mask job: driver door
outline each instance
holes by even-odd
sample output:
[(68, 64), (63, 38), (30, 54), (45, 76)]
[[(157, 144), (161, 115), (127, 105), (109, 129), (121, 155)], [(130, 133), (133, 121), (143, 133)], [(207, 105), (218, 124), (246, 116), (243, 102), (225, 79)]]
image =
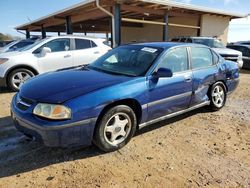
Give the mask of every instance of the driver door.
[(192, 93), (192, 81), (193, 79), (192, 72), (190, 69), (188, 57), (187, 48), (185, 47), (179, 47), (169, 51), (165, 54), (157, 68), (166, 68), (172, 70), (174, 76), (165, 78), (161, 77), (162, 78), (150, 78), (148, 82), (149, 92), (149, 96), (148, 111), (149, 117), (148, 121), (179, 111), (188, 108), (191, 99)]
[(72, 54), (70, 43), (70, 38), (60, 38), (48, 42), (41, 47), (40, 46), (40, 51), (41, 51), (43, 47), (47, 47), (51, 49), (51, 53), (47, 53), (43, 56), (42, 57), (41, 53), (37, 55), (38, 59), (38, 64), (40, 68), (41, 68), (43, 72), (54, 71), (60, 69), (71, 67), (75, 66), (74, 65)]

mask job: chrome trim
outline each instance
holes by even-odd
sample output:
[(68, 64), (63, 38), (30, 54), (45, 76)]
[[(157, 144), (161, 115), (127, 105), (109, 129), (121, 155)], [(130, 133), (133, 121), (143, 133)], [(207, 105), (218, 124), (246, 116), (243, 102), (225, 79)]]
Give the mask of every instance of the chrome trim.
[(192, 91), (188, 91), (190, 92), (186, 92), (181, 94), (166, 98), (155, 101), (148, 103), (148, 107), (155, 105), (156, 105), (169, 101), (174, 100), (184, 97), (191, 95), (190, 96), (192, 95)]
[(163, 120), (171, 118), (193, 110), (199, 108), (210, 104), (210, 101), (206, 101), (204, 102), (199, 104), (191, 107), (187, 109), (176, 112), (163, 116), (147, 122), (143, 123), (139, 125), (139, 129), (140, 129), (147, 126)]
[(142, 110), (146, 109), (148, 106), (148, 104), (144, 104), (143, 106), (142, 104)]
[(20, 100), (16, 102), (20, 104), (21, 104), (27, 107), (30, 107), (31, 105), (24, 102), (20, 99)]

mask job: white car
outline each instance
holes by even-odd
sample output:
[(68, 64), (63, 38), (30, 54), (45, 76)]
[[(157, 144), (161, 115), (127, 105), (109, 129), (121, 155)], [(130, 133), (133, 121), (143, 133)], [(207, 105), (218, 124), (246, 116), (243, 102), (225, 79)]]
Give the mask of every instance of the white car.
[(70, 35), (71, 36), (60, 36), (47, 38), (39, 41), (18, 51), (0, 54), (0, 86), (8, 86), (14, 91), (18, 91), (20, 87), (25, 81), (34, 76), (43, 73), (60, 69), (73, 67), (78, 66), (84, 64), (88, 64), (95, 60), (104, 54), (112, 48), (104, 44), (104, 39), (91, 38), (87, 37), (83, 37)]

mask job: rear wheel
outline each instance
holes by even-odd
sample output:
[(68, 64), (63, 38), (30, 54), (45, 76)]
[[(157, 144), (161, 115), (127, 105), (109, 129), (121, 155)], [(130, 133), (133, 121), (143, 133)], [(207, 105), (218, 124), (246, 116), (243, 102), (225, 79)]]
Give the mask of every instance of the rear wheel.
[(18, 91), (19, 89), (22, 85), (24, 83), (29, 79), (34, 76), (36, 75), (31, 71), (27, 69), (23, 68), (18, 68), (20, 69), (16, 69), (11, 72), (10, 73), (8, 76), (7, 81), (9, 88), (14, 91)]
[(226, 96), (226, 92), (224, 84), (222, 82), (218, 82), (213, 85), (212, 86), (210, 90), (210, 106), (212, 110), (218, 110), (222, 108), (225, 104), (227, 95)]
[(108, 152), (116, 150), (126, 145), (133, 136), (136, 130), (136, 118), (135, 114), (131, 108), (125, 105), (119, 105), (108, 110), (103, 116), (100, 120), (96, 128), (94, 138), (94, 143), (102, 150)]

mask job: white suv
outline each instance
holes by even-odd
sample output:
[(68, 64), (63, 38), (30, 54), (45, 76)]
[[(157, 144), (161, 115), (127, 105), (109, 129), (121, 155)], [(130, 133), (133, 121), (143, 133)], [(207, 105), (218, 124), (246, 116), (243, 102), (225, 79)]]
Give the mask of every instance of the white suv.
[(18, 91), (20, 86), (27, 80), (32, 77), (38, 74), (44, 73), (50, 71), (54, 71), (59, 69), (68, 68), (90, 63), (111, 49), (110, 47), (104, 44), (104, 39), (100, 39), (76, 36), (60, 36), (47, 38), (39, 41), (16, 52), (4, 53), (0, 55), (0, 86), (8, 86), (14, 91)]

